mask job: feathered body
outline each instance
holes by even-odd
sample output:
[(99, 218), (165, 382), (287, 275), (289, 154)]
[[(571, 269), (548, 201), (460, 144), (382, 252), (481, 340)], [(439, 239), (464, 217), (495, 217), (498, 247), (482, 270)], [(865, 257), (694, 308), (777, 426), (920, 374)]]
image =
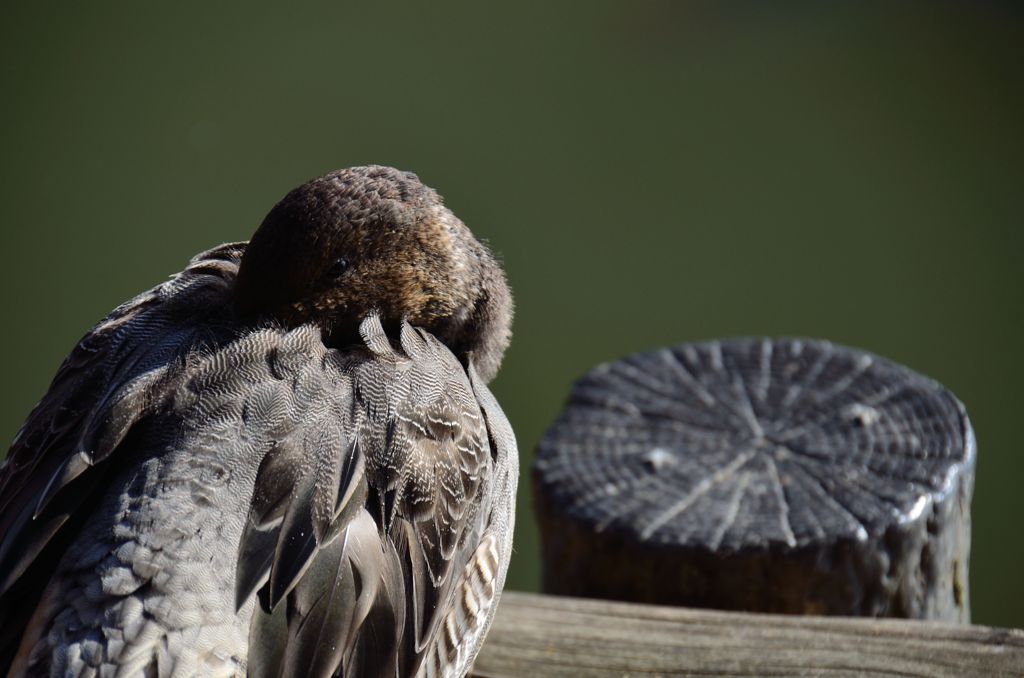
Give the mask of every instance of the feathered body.
[(298, 188), (275, 207), (250, 244), (224, 245), (196, 257), (180, 275), (119, 307), (80, 341), (19, 433), (0, 474), (0, 669), (13, 675), (268, 676), (461, 676), (469, 669), (494, 614), (510, 554), (518, 466), (512, 430), (485, 383), (496, 371), (509, 335), (511, 304), (502, 274), (490, 255), (414, 176), (374, 166), (333, 173)]

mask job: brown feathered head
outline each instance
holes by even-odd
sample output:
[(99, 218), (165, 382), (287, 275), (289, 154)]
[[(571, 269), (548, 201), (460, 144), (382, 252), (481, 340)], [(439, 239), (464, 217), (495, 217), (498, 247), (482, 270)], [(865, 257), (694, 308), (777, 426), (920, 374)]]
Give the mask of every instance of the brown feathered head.
[(339, 170), (312, 180), (288, 193), (269, 213), (249, 243), (239, 269), (235, 295), (237, 307), (244, 316), (273, 320), (291, 326), (312, 322), (321, 326), (328, 341), (340, 345), (357, 340), (359, 323), (371, 312), (378, 311), (387, 328), (406, 320), (433, 333), (461, 359), (471, 358), (480, 376), (488, 381), (496, 374), (511, 335), (512, 301), (503, 272), (491, 253), (443, 203), (439, 195), (412, 174), (379, 165)]

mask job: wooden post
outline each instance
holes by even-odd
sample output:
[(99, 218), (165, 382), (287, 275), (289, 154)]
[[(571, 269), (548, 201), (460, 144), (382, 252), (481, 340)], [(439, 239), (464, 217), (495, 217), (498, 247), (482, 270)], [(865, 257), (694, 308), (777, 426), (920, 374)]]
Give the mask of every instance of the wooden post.
[(542, 439), (534, 469), (536, 508), (541, 530), (544, 591), (556, 594), (735, 610), (806, 614), (904, 617), (969, 622), (968, 588), (969, 510), (975, 454), (974, 436), (962, 405), (939, 384), (882, 358), (820, 341), (745, 339), (676, 346), (599, 366), (575, 384), (564, 412)]

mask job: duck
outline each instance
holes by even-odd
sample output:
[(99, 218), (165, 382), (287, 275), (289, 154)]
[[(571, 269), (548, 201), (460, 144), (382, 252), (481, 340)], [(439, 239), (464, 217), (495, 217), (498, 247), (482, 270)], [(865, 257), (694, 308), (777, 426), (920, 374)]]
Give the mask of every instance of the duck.
[(13, 441), (0, 472), (0, 676), (463, 676), (469, 671), (495, 615), (511, 555), (519, 461), (514, 432), (488, 385), (498, 372), (512, 333), (513, 301), (502, 267), (492, 253), (415, 174), (377, 165), (331, 171), (292, 190), (272, 208), (248, 243), (225, 244), (196, 255), (182, 272), (114, 309), (76, 344)]

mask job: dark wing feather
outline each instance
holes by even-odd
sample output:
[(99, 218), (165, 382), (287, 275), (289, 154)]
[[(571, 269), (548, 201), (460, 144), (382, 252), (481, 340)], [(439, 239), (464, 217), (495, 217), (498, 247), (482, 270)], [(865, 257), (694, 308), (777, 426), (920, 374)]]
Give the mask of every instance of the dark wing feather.
[(490, 517), (486, 491), (494, 467), (485, 421), (466, 372), (451, 352), (432, 336), (403, 323), (398, 347), (393, 347), (376, 316), (371, 316), (362, 326), (366, 349), (342, 353), (325, 349), (281, 374), (308, 397), (294, 397), (293, 430), (284, 431), (258, 472), (248, 524), (239, 548), (239, 606), (244, 604), (248, 593), (265, 581), (250, 632), (249, 672), (255, 676), (414, 676), (429, 652), (435, 651), (447, 614), (461, 595), (465, 574)]
[[(232, 243), (196, 256), (187, 268), (168, 281), (118, 307), (83, 338), (60, 367), (50, 387), (18, 433), (0, 470), (0, 674), (10, 661), (25, 622), (49, 576), (78, 509), (89, 502), (104, 479), (107, 463), (137, 422), (162, 405), (178, 372), (172, 368), (190, 351), (208, 341), (218, 318), (224, 318), (229, 289), (244, 245)], [(49, 549), (55, 551), (51, 556), (39, 557)]]

